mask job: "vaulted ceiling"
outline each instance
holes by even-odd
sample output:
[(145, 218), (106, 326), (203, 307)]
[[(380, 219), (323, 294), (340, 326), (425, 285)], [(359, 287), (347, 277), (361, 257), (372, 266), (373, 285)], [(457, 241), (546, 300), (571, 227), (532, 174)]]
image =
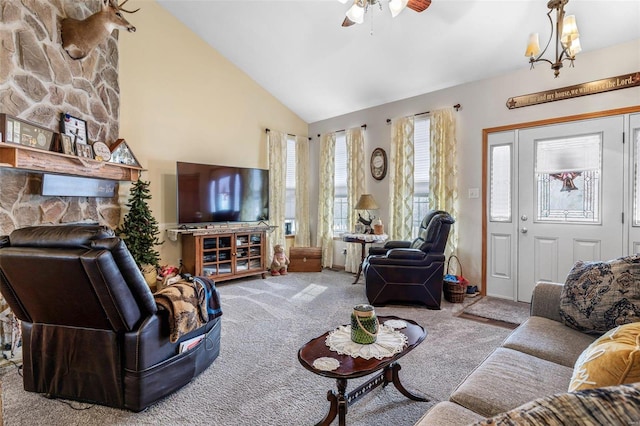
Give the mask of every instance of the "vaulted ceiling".
[[(426, 11), (419, 13), (407, 9), (393, 19), (384, 0), (381, 8), (374, 6), (367, 12), (364, 23), (346, 28), (340, 26), (351, 3), (343, 4), (336, 0), (231, 0), (158, 0), (158, 3), (308, 123), (314, 122), (362, 109), (529, 67), (524, 51), (530, 32), (539, 32), (542, 48), (550, 35), (547, 0), (434, 0)], [(574, 14), (577, 20), (583, 53), (640, 38), (640, 0), (571, 0), (566, 7), (567, 14)], [(578, 54), (575, 67), (581, 66)]]

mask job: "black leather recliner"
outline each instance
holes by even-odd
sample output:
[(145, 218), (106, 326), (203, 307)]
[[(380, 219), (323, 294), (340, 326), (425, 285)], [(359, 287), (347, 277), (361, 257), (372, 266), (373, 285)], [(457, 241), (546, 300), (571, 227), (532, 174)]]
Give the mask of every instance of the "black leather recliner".
[(377, 306), (396, 303), (401, 304), (420, 304), (432, 309), (440, 309), (443, 284), (445, 255), (444, 251), (451, 227), (455, 221), (446, 211), (430, 211), (422, 221), (418, 238), (412, 242), (408, 241), (391, 241), (386, 243), (384, 247), (373, 248), (364, 263), (363, 268), (365, 279), (365, 289), (368, 300), (372, 305)]
[[(140, 411), (183, 386), (207, 368), (219, 354), (220, 346), (221, 318), (212, 319), (200, 328), (185, 335), (174, 343), (170, 343), (167, 311), (158, 309), (150, 290), (126, 246), (109, 228), (95, 225), (69, 225), (65, 226), (39, 226), (14, 230), (0, 250), (0, 291), (21, 324), (23, 348), (23, 384), (26, 391), (44, 393), (48, 396), (89, 402), (136, 411)], [(206, 337), (191, 350), (179, 353), (180, 342), (202, 334)]]

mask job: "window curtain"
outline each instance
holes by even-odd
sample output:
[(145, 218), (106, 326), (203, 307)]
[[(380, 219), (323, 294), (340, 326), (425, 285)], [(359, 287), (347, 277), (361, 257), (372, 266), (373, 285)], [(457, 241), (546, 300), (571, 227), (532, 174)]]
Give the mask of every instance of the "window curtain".
[[(348, 176), (347, 189), (348, 229), (354, 230), (357, 219), (357, 213), (354, 208), (360, 196), (364, 191), (365, 172), (364, 137), (364, 130), (361, 126), (357, 128), (348, 129), (346, 133), (347, 161), (348, 166), (347, 175)], [(347, 244), (347, 253), (345, 263), (345, 270), (348, 272), (357, 272), (361, 264), (361, 252), (362, 248), (360, 244)]]
[[(431, 205), (433, 209), (440, 209), (448, 212), (457, 220), (458, 191), (457, 187), (458, 171), (456, 160), (457, 156), (457, 143), (455, 133), (455, 120), (453, 107), (433, 111), (430, 122), (430, 133), (431, 137), (430, 150), (431, 161), (430, 176), (430, 183)], [(446, 257), (457, 253), (458, 237), (457, 225), (451, 228), (449, 239), (445, 252)]]
[(277, 244), (285, 245), (284, 230), (285, 212), (286, 184), (287, 135), (281, 132), (270, 130), (267, 134), (269, 174), (269, 220), (270, 224), (276, 226), (268, 239), (268, 252), (270, 256), (273, 252), (273, 247)]
[(392, 119), (391, 132), (390, 171), (389, 187), (390, 200), (390, 215), (388, 229), (390, 240), (410, 240), (412, 233), (413, 203), (414, 187), (413, 177), (414, 163), (414, 116)]
[(305, 137), (297, 136), (295, 144), (296, 146), (296, 210), (295, 214), (296, 224), (295, 246), (307, 247), (310, 246), (310, 230), (309, 221), (310, 217), (309, 196), (309, 140)]
[(322, 267), (331, 268), (333, 259), (333, 220), (334, 216), (333, 212), (334, 204), (334, 158), (336, 138), (335, 134), (334, 133), (321, 135), (320, 158), (320, 175), (319, 190), (317, 232), (317, 240), (319, 245), (322, 249)]

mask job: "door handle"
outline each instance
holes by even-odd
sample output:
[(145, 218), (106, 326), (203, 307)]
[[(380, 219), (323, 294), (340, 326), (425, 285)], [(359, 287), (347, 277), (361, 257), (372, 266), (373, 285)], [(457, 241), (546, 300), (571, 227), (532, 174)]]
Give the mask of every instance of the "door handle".
[(529, 230), (525, 227), (523, 227), (520, 232), (523, 234), (526, 234), (528, 231)]

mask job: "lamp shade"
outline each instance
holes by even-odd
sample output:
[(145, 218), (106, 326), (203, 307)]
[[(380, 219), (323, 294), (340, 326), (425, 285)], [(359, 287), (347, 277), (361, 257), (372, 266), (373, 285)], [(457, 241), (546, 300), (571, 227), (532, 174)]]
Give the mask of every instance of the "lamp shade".
[(405, 9), (408, 3), (408, 0), (392, 0), (389, 2), (389, 6), (392, 16), (394, 18), (401, 12)]
[(361, 6), (356, 1), (351, 8), (347, 10), (346, 15), (350, 20), (358, 24), (360, 24), (364, 22), (365, 7)]
[(355, 207), (355, 210), (375, 210), (379, 209), (379, 207), (374, 199), (371, 194), (362, 194), (359, 199)]
[(534, 33), (529, 36), (529, 38), (525, 54), (526, 57), (533, 57), (537, 56), (540, 52), (539, 38), (538, 33)]

